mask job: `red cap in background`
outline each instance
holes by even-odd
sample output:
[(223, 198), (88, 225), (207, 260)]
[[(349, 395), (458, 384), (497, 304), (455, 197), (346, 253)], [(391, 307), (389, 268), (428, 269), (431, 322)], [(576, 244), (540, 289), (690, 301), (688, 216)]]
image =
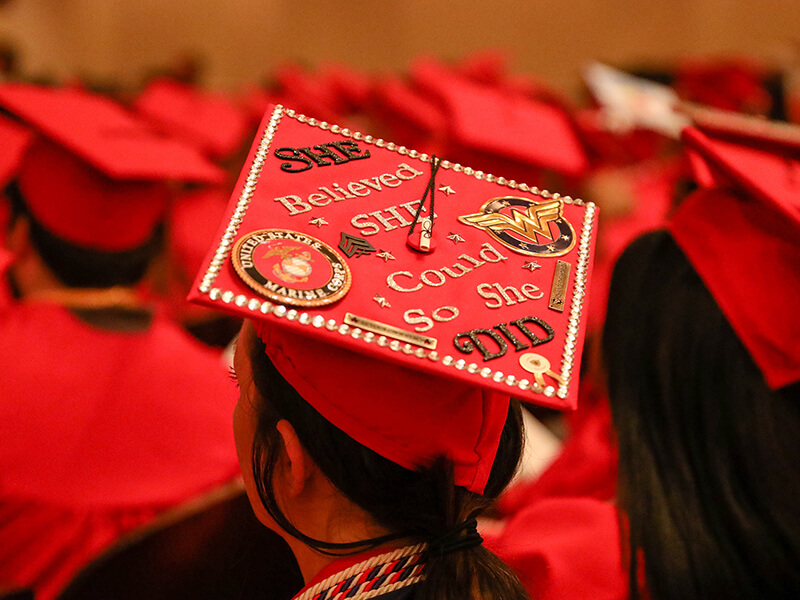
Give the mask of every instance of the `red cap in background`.
[(169, 79), (164, 78), (153, 81), (143, 90), (134, 103), (135, 110), (160, 129), (194, 146), (208, 156), (215, 159), (224, 159), (238, 150), (248, 130), (248, 115), (234, 100), (221, 93), (215, 93)]
[(483, 85), (473, 82), (434, 60), (421, 60), (412, 67), (412, 77), (415, 84), (437, 99), (445, 109), (452, 145), (532, 167), (547, 169), (571, 177), (580, 177), (588, 169), (588, 161), (569, 114), (564, 108), (548, 102), (538, 102), (520, 93), (512, 93), (502, 88)]
[[(800, 381), (800, 314), (797, 310), (797, 299), (800, 295), (800, 161), (785, 153), (776, 154), (749, 146), (715, 139), (694, 128), (687, 128), (682, 135), (686, 145), (695, 156), (695, 163), (705, 163), (703, 182), (707, 187), (692, 194), (679, 206), (669, 225), (670, 232), (701, 277), (740, 339), (747, 348), (770, 386), (775, 389)], [(754, 141), (762, 137), (762, 132), (757, 132)]]
[(220, 181), (222, 172), (192, 148), (177, 140), (160, 135), (110, 100), (78, 90), (53, 89), (21, 84), (0, 85), (0, 106), (16, 116), (41, 135), (29, 147), (22, 158), (18, 174), (19, 186), (31, 214), (52, 233), (73, 244), (102, 251), (121, 251), (131, 249), (145, 242), (163, 216), (169, 194), (167, 184), (171, 180)]

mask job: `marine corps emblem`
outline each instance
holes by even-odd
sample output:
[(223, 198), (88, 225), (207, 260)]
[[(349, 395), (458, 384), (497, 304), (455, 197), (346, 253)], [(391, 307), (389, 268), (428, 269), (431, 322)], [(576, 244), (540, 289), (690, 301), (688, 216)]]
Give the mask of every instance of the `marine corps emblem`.
[(572, 226), (562, 215), (563, 204), (561, 200), (554, 199), (537, 202), (527, 198), (508, 196), (489, 200), (481, 208), (481, 212), (458, 217), (459, 222), (484, 230), (495, 239), (515, 252), (527, 255), (543, 257), (552, 257), (561, 256), (569, 252), (575, 244), (575, 235)]
[(238, 240), (232, 252), (232, 263), (240, 278), (249, 286), (261, 295), (278, 302), (303, 307), (328, 305), (338, 300), (348, 292), (351, 284), (351, 272), (344, 260), (333, 248), (313, 237), (299, 232), (277, 229), (267, 229), (249, 233)]

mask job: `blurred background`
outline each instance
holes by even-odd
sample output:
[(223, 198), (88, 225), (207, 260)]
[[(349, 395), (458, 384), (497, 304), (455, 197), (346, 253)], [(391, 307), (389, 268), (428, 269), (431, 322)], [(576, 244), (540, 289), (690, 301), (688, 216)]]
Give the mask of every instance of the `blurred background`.
[(289, 60), (311, 67), (331, 61), (372, 72), (401, 70), (422, 53), (448, 60), (489, 48), (504, 51), (514, 72), (532, 74), (574, 95), (579, 89), (581, 67), (592, 58), (628, 68), (665, 69), (687, 55), (747, 55), (779, 69), (792, 62), (800, 34), (800, 3), (795, 0), (744, 1), (730, 0), (677, 0), (654, 2), (635, 0), (490, 1), (466, 0), (459, 2), (360, 0), (344, 2), (263, 0), (5, 0), (0, 3), (0, 39), (7, 50), (16, 49), (16, 69), (29, 77), (62, 81), (78, 76), (96, 86), (135, 87), (154, 72), (188, 67), (190, 61), (198, 68), (199, 84), (234, 91), (245, 83), (267, 79), (273, 67)]

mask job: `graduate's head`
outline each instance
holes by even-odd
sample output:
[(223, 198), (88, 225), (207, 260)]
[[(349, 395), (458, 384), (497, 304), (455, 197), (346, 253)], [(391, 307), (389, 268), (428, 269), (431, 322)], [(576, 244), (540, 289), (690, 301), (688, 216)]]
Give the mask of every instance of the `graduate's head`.
[(646, 586), (651, 598), (735, 597), (739, 598), (792, 597), (800, 591), (800, 524), (796, 509), (800, 496), (800, 467), (795, 455), (800, 436), (800, 330), (796, 299), (800, 291), (800, 207), (792, 172), (799, 172), (794, 161), (747, 144), (723, 142), (689, 129), (685, 137), (697, 166), (707, 169), (697, 177), (702, 187), (681, 202), (665, 231), (648, 234), (634, 242), (619, 259), (612, 278), (604, 335), (604, 352), (613, 417), (619, 444), (620, 504), (627, 519), (630, 547), (632, 589), (638, 584), (638, 559), (643, 559)]
[[(584, 325), (581, 316), (589, 274), (595, 207), (432, 157), (278, 108), (268, 113), (228, 210), (225, 230), (194, 285), (193, 300), (250, 319), (242, 331), (235, 362), (243, 393), (236, 413), (240, 459), (255, 510), (264, 521), (315, 552), (340, 554), (400, 540), (423, 544), (429, 556), (428, 587), (430, 597), (463, 598), (477, 585), (484, 597), (519, 597), (520, 586), (482, 545), (474, 521), (509, 482), (521, 454), (520, 408), (510, 397), (564, 409), (574, 407)], [(331, 498), (342, 500), (363, 523), (348, 536), (316, 527), (310, 517)], [(312, 465), (296, 473), (319, 473), (325, 493), (310, 505), (302, 501), (303, 477), (285, 477), (294, 465)]]
[[(438, 585), (462, 585), (449, 578), (450, 570), (439, 565), (497, 569), (496, 560), (462, 524), (478, 517), (510, 482), (520, 459), (523, 443), (520, 403), (463, 384), (453, 383), (298, 336), (264, 335), (248, 320), (240, 333), (234, 363), (240, 387), (240, 398), (234, 413), (234, 428), (245, 485), (258, 519), (284, 536), (295, 549), (298, 542), (323, 554), (344, 555), (399, 542), (410, 544), (430, 543), (456, 528), (465, 548), (445, 549), (445, 555), (428, 557)], [(496, 575), (508, 591), (518, 585), (505, 568)], [(351, 426), (337, 427), (330, 418)], [(327, 362), (324, 374), (316, 367)], [(369, 444), (356, 440), (367, 435)], [(353, 380), (363, 373), (364, 381)]]
[[(214, 180), (220, 176), (218, 170), (191, 148), (175, 140), (161, 136), (109, 100), (77, 90), (57, 90), (26, 85), (8, 84), (0, 87), (0, 106), (15, 117), (14, 126), (28, 131), (25, 143), (14, 155), (13, 184), (7, 189), (14, 205), (15, 225), (25, 229), (9, 236), (19, 253), (31, 249), (39, 254), (46, 265), (63, 284), (76, 287), (109, 287), (115, 285), (129, 285), (139, 280), (159, 248), (162, 235), (161, 225), (170, 197), (170, 180)], [(21, 240), (29, 241), (29, 249)]]

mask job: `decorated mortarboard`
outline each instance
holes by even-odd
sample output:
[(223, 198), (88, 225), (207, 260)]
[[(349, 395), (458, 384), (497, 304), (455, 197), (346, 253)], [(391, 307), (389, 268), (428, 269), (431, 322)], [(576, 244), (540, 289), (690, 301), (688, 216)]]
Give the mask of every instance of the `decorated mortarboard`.
[(28, 146), (20, 161), (17, 176), (19, 186), (30, 212), (46, 229), (65, 240), (82, 247), (111, 252), (128, 250), (144, 243), (163, 216), (168, 198), (166, 182), (174, 180), (218, 181), (223, 173), (193, 148), (178, 140), (160, 135), (112, 101), (78, 90), (61, 90), (21, 84), (0, 85), (0, 106), (20, 119), (38, 135)]
[[(191, 299), (333, 346), (443, 378), (558, 408), (575, 407), (584, 327), (583, 310), (586, 300), (597, 213), (595, 205), (479, 171), (277, 107), (266, 115), (231, 201), (219, 239), (198, 276)], [(342, 374), (341, 385), (347, 387), (349, 375)]]
[[(790, 152), (773, 153), (746, 143), (740, 144), (714, 138), (694, 128), (686, 128), (683, 133), (683, 140), (694, 159), (693, 166), (700, 169), (697, 178), (704, 186), (681, 203), (670, 222), (669, 230), (712, 294), (736, 333), (762, 372), (767, 383), (775, 389), (800, 381), (800, 320), (796, 300), (800, 295), (800, 161)], [(765, 128), (753, 129), (752, 142), (757, 146), (763, 141)], [(781, 139), (784, 144), (789, 137), (782, 135)]]
[(248, 128), (248, 116), (245, 110), (224, 94), (208, 91), (170, 79), (163, 78), (152, 81), (135, 100), (134, 108), (157, 127), (193, 145), (212, 158), (223, 159), (234, 153), (243, 142)]

